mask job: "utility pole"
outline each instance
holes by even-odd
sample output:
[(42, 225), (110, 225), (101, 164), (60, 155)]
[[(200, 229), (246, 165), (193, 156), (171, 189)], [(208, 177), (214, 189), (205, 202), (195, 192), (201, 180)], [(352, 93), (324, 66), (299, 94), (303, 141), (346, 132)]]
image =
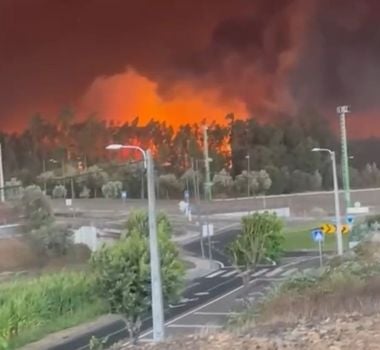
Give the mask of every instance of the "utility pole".
[(348, 154), (347, 145), (346, 124), (345, 117), (347, 113), (351, 113), (350, 112), (349, 106), (340, 106), (336, 108), (339, 115), (340, 122), (341, 142), (341, 152), (342, 170), (342, 174), (344, 193), (345, 197), (346, 207), (347, 208), (351, 206), (350, 190), (350, 178), (349, 173)]
[(152, 155), (150, 149), (144, 152), (146, 156), (147, 174), (148, 202), (149, 222), (149, 234), (150, 256), (152, 299), (153, 332), (153, 339), (156, 341), (162, 341), (165, 335), (164, 330), (164, 319), (162, 285), (161, 280), (160, 257), (157, 234), (155, 194), (154, 171), (154, 167)]
[(2, 145), (0, 142), (0, 188), (1, 186), (0, 194), (0, 198), (1, 202), (5, 203), (5, 187), (4, 189), (5, 184), (4, 177), (3, 166), (2, 149)]
[(208, 148), (208, 136), (207, 132), (208, 128), (207, 126), (204, 126), (204, 148), (205, 168), (206, 177), (205, 186), (205, 196), (206, 200), (211, 200), (212, 198), (211, 193), (211, 189), (210, 170), (210, 166), (209, 161), (210, 163)]
[(250, 196), (250, 155), (248, 154), (246, 155), (247, 163), (247, 192), (249, 198)]
[(334, 196), (336, 223), (337, 246), (338, 255), (343, 255), (343, 247), (342, 232), (341, 217), (340, 212), (339, 191), (338, 185), (337, 174), (336, 160), (335, 151), (330, 153), (333, 170), (334, 195)]

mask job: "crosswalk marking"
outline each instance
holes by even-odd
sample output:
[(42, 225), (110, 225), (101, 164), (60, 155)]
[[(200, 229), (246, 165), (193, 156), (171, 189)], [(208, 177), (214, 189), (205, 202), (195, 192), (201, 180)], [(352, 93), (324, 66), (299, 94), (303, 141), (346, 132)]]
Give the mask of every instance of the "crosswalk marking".
[(282, 273), (282, 276), (289, 276), (293, 274), (299, 270), (297, 268), (293, 268), (291, 269), (290, 269)]
[(267, 277), (271, 277), (276, 275), (282, 272), (283, 270), (283, 268), (281, 267), (279, 267), (271, 271), (266, 274)]
[(224, 273), (226, 271), (224, 270), (219, 270), (215, 272), (210, 274), (211, 275), (206, 276), (206, 278), (212, 278)]
[(222, 277), (224, 278), (232, 276), (238, 273), (238, 272), (237, 270), (233, 270), (231, 271), (226, 273), (221, 276)]
[(269, 270), (268, 268), (264, 268), (264, 269), (258, 271), (253, 274), (252, 273), (252, 277), (255, 277), (260, 276), (264, 274)]

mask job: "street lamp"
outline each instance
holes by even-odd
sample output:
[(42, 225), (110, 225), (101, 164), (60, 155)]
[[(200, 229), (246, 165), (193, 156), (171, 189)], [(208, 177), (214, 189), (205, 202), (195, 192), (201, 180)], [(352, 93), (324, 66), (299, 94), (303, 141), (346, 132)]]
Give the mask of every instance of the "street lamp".
[(137, 150), (142, 153), (144, 161), (144, 168), (147, 169), (148, 206), (149, 220), (149, 235), (150, 257), (151, 280), (152, 300), (153, 340), (157, 341), (162, 341), (164, 337), (164, 321), (163, 300), (161, 278), (160, 259), (157, 236), (156, 212), (155, 205), (155, 193), (154, 170), (152, 155), (150, 150), (144, 150), (139, 146), (115, 144), (111, 144), (106, 147), (107, 150), (115, 150), (128, 149)]
[(245, 157), (247, 160), (247, 189), (248, 197), (250, 197), (250, 156), (248, 153)]
[(333, 172), (334, 195), (335, 208), (336, 224), (337, 249), (338, 255), (342, 255), (343, 253), (342, 227), (341, 222), (340, 211), (339, 192), (337, 176), (336, 161), (335, 152), (325, 148), (313, 148), (312, 151), (315, 152), (326, 152), (330, 154), (332, 164)]
[(340, 121), (341, 143), (341, 147), (342, 169), (342, 176), (344, 192), (345, 199), (346, 205), (346, 209), (351, 206), (350, 185), (349, 166), (347, 144), (346, 121), (346, 114), (350, 114), (350, 106), (345, 105), (343, 106), (337, 106), (337, 113), (339, 116)]

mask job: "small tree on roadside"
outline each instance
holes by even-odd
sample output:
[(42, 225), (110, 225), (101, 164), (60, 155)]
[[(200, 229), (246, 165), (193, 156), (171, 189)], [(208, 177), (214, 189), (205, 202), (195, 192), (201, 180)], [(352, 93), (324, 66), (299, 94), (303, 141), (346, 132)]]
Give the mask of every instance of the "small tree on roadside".
[[(91, 264), (98, 282), (99, 291), (109, 304), (110, 311), (124, 316), (131, 340), (136, 343), (139, 335), (143, 317), (147, 315), (151, 308), (151, 284), (149, 258), (149, 241), (144, 228), (144, 224), (132, 228), (128, 236), (112, 246), (104, 246), (92, 256)], [(179, 257), (177, 248), (170, 239), (165, 221), (158, 224), (158, 237), (160, 253), (163, 293), (164, 300), (168, 303), (176, 300), (179, 296), (183, 286), (184, 267)]]
[(276, 215), (267, 213), (260, 214), (256, 213), (242, 218), (242, 231), (232, 243), (227, 247), (227, 251), (232, 261), (232, 264), (241, 272), (244, 285), (244, 290), (248, 289), (251, 274), (254, 272), (258, 264), (266, 259), (273, 261), (278, 260), (281, 254), (281, 247), (283, 239), (282, 233), (282, 221)]
[(65, 186), (61, 185), (56, 185), (53, 189), (52, 193), (52, 197), (57, 199), (60, 198), (66, 198), (67, 194), (67, 190)]
[(38, 186), (33, 186), (25, 187), (21, 201), (21, 209), (24, 219), (24, 229), (25, 235), (36, 248), (42, 253), (49, 255), (62, 255), (66, 253), (71, 244), (70, 233), (65, 227), (58, 226), (55, 222), (53, 212), (49, 201)]
[(119, 181), (110, 181), (108, 182), (102, 186), (102, 192), (105, 198), (110, 198), (115, 199), (120, 197), (121, 196), (122, 188), (122, 183)]

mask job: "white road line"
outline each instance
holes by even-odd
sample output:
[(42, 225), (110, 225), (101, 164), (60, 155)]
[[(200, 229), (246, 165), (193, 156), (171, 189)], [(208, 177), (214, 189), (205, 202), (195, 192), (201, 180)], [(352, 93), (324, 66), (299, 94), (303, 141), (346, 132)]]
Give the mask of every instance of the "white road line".
[(271, 271), (266, 274), (266, 277), (271, 277), (276, 275), (282, 272), (284, 269), (283, 267), (279, 267)]
[(215, 316), (219, 316), (217, 315), (224, 316), (235, 315), (238, 313), (234, 312), (195, 312), (194, 315), (202, 315), (206, 316), (208, 315)]
[(184, 324), (172, 324), (167, 326), (169, 328), (199, 328), (204, 329), (211, 328), (216, 329), (223, 328), (223, 326), (221, 325), (208, 324), (204, 325), (200, 325)]
[(208, 275), (204, 278), (210, 279), (208, 278), (213, 278), (224, 273), (226, 271), (224, 270), (219, 270), (215, 272), (210, 274), (211, 275)]
[(229, 277), (234, 275), (238, 273), (238, 271), (234, 270), (231, 271), (226, 273), (221, 276), (223, 278)]
[(256, 277), (264, 274), (270, 269), (267, 268), (265, 268), (256, 272), (251, 275), (252, 277)]
[(209, 295), (209, 292), (196, 292), (198, 293), (194, 293), (194, 295), (199, 296)]
[[(211, 300), (208, 302), (190, 310), (180, 315), (165, 323), (165, 326), (168, 326), (194, 313), (223, 299), (227, 297), (232, 294), (236, 293), (244, 287), (244, 285), (242, 285), (222, 295), (215, 299)], [(298, 264), (305, 261), (309, 261), (319, 259), (319, 257), (308, 257), (299, 261), (293, 262), (285, 265), (283, 266), (284, 268)], [(141, 334), (139, 338), (140, 339), (152, 334), (152, 328), (144, 333)], [(252, 280), (249, 284), (253, 284), (257, 282), (259, 280)], [(128, 342), (124, 343), (128, 345)]]
[(297, 272), (298, 270), (297, 268), (294, 268), (290, 269), (282, 273), (282, 276), (289, 276)]

